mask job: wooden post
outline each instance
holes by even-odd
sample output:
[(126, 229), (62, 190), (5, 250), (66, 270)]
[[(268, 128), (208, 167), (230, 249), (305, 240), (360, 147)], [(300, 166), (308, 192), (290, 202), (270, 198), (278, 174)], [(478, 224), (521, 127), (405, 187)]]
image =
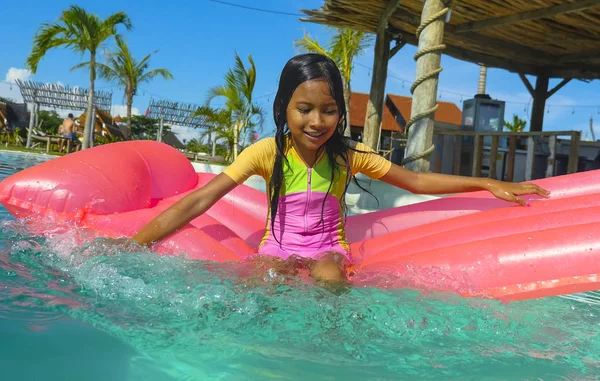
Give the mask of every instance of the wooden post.
[(542, 131), (545, 107), (547, 96), (549, 79), (548, 76), (538, 76), (536, 80), (536, 85), (534, 90), (533, 99), (533, 103), (531, 116), (531, 120), (530, 131)]
[(499, 136), (495, 135), (493, 136), (492, 137), (492, 143), (490, 151), (490, 167), (488, 175), (489, 178), (496, 179), (497, 175), (497, 159), (499, 140)]
[(535, 153), (535, 142), (533, 136), (528, 136), (527, 151), (526, 161), (525, 180), (527, 181), (531, 181), (533, 176), (533, 172)]
[(581, 134), (579, 131), (574, 131), (571, 135), (570, 146), (570, 150), (568, 162), (568, 167), (567, 174), (576, 173), (578, 169), (579, 153), (579, 145)]
[[(438, 74), (441, 70), (440, 65), (441, 59), (440, 48), (443, 48), (444, 19), (442, 15), (428, 25), (420, 32), (417, 55), (416, 74), (411, 111), (411, 119), (427, 112), (436, 106), (438, 79)], [(434, 126), (434, 114), (431, 112), (416, 121), (409, 128), (405, 159), (421, 155), (431, 148)], [(420, 21), (422, 25), (427, 21), (446, 8), (442, 0), (425, 0)], [(406, 167), (411, 170), (421, 172), (426, 172), (430, 170), (429, 155), (412, 161), (407, 160)], [(424, 77), (428, 78), (418, 84)]]
[(163, 122), (164, 123), (163, 117), (161, 117), (159, 121), (159, 127), (157, 136), (157, 140), (158, 142), (162, 142)]
[(551, 90), (548, 92), (549, 78), (547, 75), (539, 75), (536, 80), (536, 85), (534, 89), (528, 79), (522, 74), (518, 74), (533, 98), (533, 103), (531, 115), (531, 121), (530, 132), (537, 132), (542, 131), (545, 106), (546, 100), (572, 80), (569, 78), (565, 78)]
[(556, 153), (556, 147), (557, 139), (556, 135), (554, 135), (549, 137), (549, 149), (550, 153), (547, 160), (547, 167), (545, 177), (550, 177), (554, 176), (555, 161)]
[(378, 24), (374, 53), (374, 60), (372, 78), (369, 99), (367, 105), (363, 133), (363, 143), (375, 150), (377, 149), (383, 113), (385, 89), (386, 84), (388, 64), (390, 52), (390, 37), (387, 31), (387, 25), (389, 19), (399, 4), (401, 0), (389, 0), (387, 6), (382, 14)]
[(514, 178), (515, 159), (517, 143), (517, 136), (509, 136), (509, 147), (507, 163), (507, 167), (506, 182), (512, 182)]
[(32, 104), (31, 105), (30, 118), (29, 122), (27, 139), (26, 144), (26, 148), (31, 148), (33, 130), (35, 123), (35, 117), (37, 105), (38, 104), (34, 103)]
[[(437, 152), (435, 160), (434, 172), (437, 173), (441, 173), (442, 171), (442, 156), (443, 148), (438, 150), (437, 151)], [(438, 147), (444, 147), (444, 135), (437, 135), (436, 138), (436, 142)]]
[(454, 149), (453, 168), (453, 174), (456, 175), (460, 175), (462, 150), (462, 144), (463, 136), (454, 136), (455, 141), (454, 142), (454, 146), (453, 151)]
[(476, 134), (475, 138), (474, 153), (473, 159), (472, 170), (472, 177), (481, 177), (481, 170), (483, 151), (483, 135)]

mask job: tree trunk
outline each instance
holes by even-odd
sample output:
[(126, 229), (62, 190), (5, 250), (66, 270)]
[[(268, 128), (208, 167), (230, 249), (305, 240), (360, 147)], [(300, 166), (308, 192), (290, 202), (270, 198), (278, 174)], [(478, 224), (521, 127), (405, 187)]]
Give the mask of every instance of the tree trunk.
[(248, 128), (245, 128), (242, 137), (241, 141), (241, 145), (242, 151), (245, 147), (245, 143), (247, 138)]
[(132, 116), (132, 112), (133, 94), (130, 92), (128, 92), (127, 97), (127, 133), (129, 137), (131, 137), (132, 125), (132, 119), (131, 121)]
[(350, 107), (351, 95), (351, 91), (350, 82), (348, 81), (344, 81), (344, 97), (346, 109), (346, 113), (345, 117), (346, 121), (346, 128), (344, 131), (344, 136), (351, 138), (351, 122), (350, 115), (351, 111)]
[(90, 62), (90, 86), (88, 98), (88, 105), (85, 122), (84, 129), (82, 149), (87, 149), (90, 145), (91, 128), (94, 128), (94, 122), (92, 118), (92, 112), (94, 96), (94, 86), (96, 75), (96, 53), (91, 51)]
[(233, 160), (236, 160), (238, 155), (238, 151), (239, 133), (239, 122), (235, 122), (233, 126), (234, 130), (234, 134), (233, 155)]

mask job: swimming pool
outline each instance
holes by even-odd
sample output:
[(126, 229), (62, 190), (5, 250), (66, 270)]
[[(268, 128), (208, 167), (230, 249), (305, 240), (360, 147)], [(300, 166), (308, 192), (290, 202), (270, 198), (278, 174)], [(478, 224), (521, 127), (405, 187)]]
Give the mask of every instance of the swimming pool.
[[(48, 240), (32, 236), (0, 206), (0, 374), (6, 380), (181, 380), (312, 379), (477, 380), (570, 380), (595, 379), (600, 376), (600, 307), (557, 298), (521, 302), (504, 305), (494, 301), (461, 299), (450, 295), (433, 295), (411, 290), (389, 291), (357, 288), (336, 294), (295, 280), (254, 285), (242, 282), (234, 274), (236, 268), (218, 267), (177, 257), (162, 257), (149, 253), (123, 253), (119, 247), (108, 247), (99, 242), (77, 248), (70, 240), (69, 230), (59, 229)], [(39, 156), (0, 152), (0, 179), (48, 158)]]

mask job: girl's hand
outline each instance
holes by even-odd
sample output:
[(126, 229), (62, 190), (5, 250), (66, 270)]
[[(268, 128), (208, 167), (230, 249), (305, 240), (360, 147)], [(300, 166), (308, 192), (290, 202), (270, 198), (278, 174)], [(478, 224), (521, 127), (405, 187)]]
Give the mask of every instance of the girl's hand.
[(499, 181), (492, 181), (487, 189), (496, 197), (503, 200), (516, 203), (522, 206), (529, 206), (530, 203), (517, 196), (529, 194), (535, 194), (545, 198), (549, 197), (550, 192), (542, 188), (535, 184), (526, 182), (524, 183), (515, 183)]

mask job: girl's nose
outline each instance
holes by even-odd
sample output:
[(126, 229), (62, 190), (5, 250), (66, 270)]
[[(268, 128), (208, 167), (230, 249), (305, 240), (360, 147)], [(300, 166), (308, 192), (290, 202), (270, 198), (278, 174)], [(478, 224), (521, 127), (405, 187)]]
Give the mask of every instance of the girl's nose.
[(323, 119), (321, 113), (317, 111), (313, 111), (315, 112), (311, 113), (309, 122), (309, 126), (314, 127), (318, 127), (322, 126), (323, 122)]

